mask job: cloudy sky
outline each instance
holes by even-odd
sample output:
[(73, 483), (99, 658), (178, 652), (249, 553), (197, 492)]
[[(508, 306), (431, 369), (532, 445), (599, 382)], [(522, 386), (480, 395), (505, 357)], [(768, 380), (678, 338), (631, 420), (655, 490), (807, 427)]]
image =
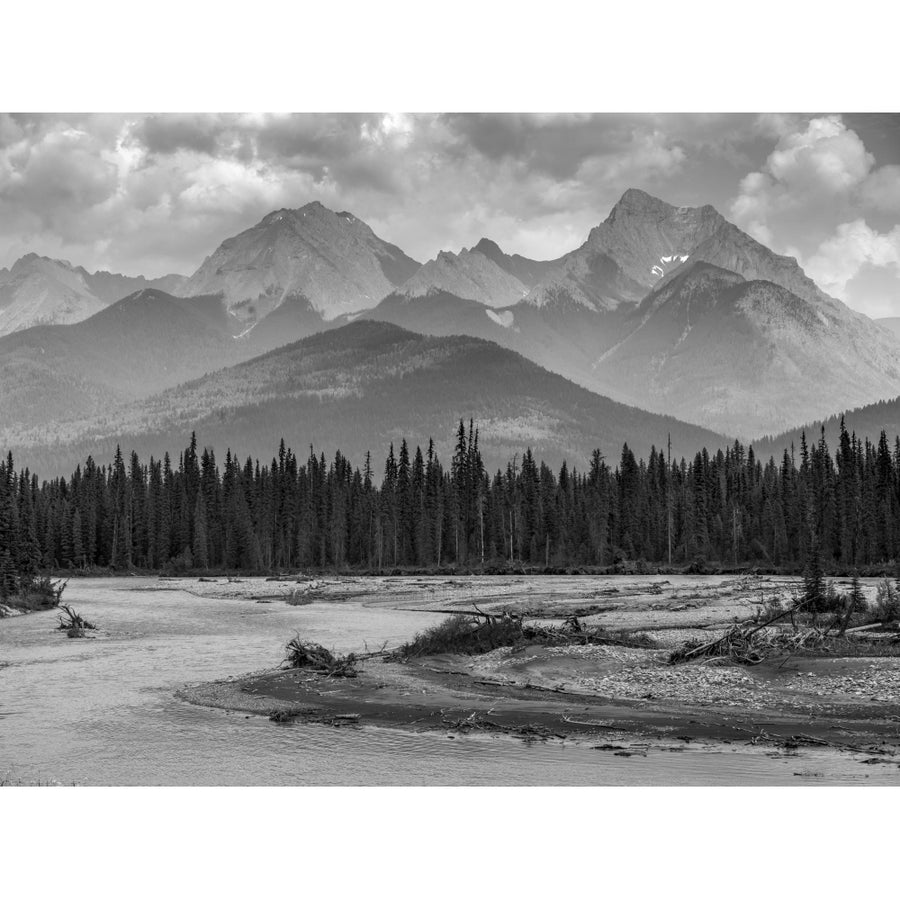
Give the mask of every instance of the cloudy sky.
[(318, 199), (335, 210), (348, 209), (420, 261), (490, 236), (509, 252), (550, 259), (578, 246), (627, 187), (639, 187), (677, 205), (713, 204), (726, 216), (778, 252), (794, 255), (824, 289), (870, 315), (900, 315), (900, 115), (822, 113), (802, 115), (407, 115), (403, 114), (267, 115), (0, 115), (0, 267), (32, 251), (86, 266), (133, 274), (190, 273), (225, 238), (254, 224), (269, 211)]

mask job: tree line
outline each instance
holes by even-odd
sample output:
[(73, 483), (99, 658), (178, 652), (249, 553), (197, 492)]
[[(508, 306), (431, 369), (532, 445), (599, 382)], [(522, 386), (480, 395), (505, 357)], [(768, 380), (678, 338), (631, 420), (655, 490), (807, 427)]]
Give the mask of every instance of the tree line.
[(613, 466), (596, 450), (582, 472), (563, 464), (556, 473), (526, 450), (492, 475), (484, 469), (475, 425), (459, 423), (453, 455), (446, 466), (429, 446), (392, 445), (377, 475), (369, 454), (360, 470), (339, 452), (330, 460), (311, 451), (303, 462), (283, 442), (267, 465), (226, 452), (221, 467), (211, 449), (199, 450), (195, 434), (174, 463), (169, 455), (146, 462), (117, 450), (111, 466), (98, 465), (91, 457), (69, 477), (40, 482), (28, 469), (16, 471), (11, 454), (0, 465), (0, 592), (10, 590), (17, 576), (49, 569), (186, 570), (208, 569), (264, 572), (302, 568), (388, 570), (396, 568), (625, 566), (634, 561), (692, 567), (753, 564), (790, 569), (806, 566), (811, 559), (833, 570), (887, 565), (900, 557), (900, 437), (891, 448), (883, 431), (877, 445), (847, 433), (842, 420), (839, 444), (832, 455), (823, 435), (810, 446), (804, 433), (798, 446), (764, 462), (738, 442), (724, 452), (698, 451), (692, 460), (671, 460), (668, 449), (652, 450), (647, 460), (637, 460), (627, 444)]

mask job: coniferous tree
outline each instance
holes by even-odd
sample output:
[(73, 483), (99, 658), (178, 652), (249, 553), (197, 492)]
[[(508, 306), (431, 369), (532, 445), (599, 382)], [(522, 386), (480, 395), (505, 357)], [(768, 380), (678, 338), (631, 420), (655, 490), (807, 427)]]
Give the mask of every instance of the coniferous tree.
[(192, 547), (193, 564), (200, 568), (207, 569), (209, 565), (209, 554), (206, 503), (203, 493), (199, 491), (197, 493), (194, 514), (194, 529)]
[(499, 563), (537, 566), (612, 565), (624, 558), (687, 565), (701, 558), (739, 566), (750, 563), (784, 566), (790, 571), (820, 572), (870, 566), (900, 574), (900, 441), (861, 441), (842, 427), (834, 458), (822, 435), (813, 446), (801, 437), (799, 461), (789, 452), (764, 462), (738, 443), (713, 453), (701, 450), (688, 461), (654, 449), (640, 461), (626, 445), (613, 472), (597, 450), (583, 473), (566, 462), (554, 471), (527, 447), (490, 478), (483, 468), (478, 428), (459, 422), (449, 471), (445, 471), (431, 440), (426, 453), (402, 439), (397, 458), (391, 445), (379, 485), (368, 454), (360, 471), (338, 451), (330, 462), (312, 450), (303, 464), (283, 441), (268, 465), (249, 459), (242, 465), (229, 449), (220, 470), (210, 449), (199, 450), (194, 436), (173, 470), (168, 453), (145, 464), (132, 452), (126, 465), (119, 449), (108, 466), (88, 458), (71, 476), (42, 483), (26, 469), (17, 474), (8, 455), (0, 460), (0, 567), (5, 591), (14, 590), (18, 577), (42, 567), (186, 568), (190, 566), (265, 571), (303, 566), (345, 568), (479, 566)]

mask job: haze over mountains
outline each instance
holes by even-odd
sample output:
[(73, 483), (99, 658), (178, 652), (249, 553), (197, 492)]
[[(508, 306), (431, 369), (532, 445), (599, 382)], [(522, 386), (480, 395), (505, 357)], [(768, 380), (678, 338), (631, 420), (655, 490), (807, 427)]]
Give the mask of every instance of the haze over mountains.
[(460, 336), (444, 339), (422, 336), (385, 323), (360, 321), (318, 334), (124, 407), (115, 418), (100, 415), (57, 425), (48, 449), (45, 428), (21, 432), (13, 450), (47, 472), (67, 472), (89, 453), (105, 459), (119, 444), (156, 457), (183, 442), (185, 428), (196, 430), (206, 444), (264, 458), (282, 436), (301, 454), (310, 445), (331, 455), (337, 449), (357, 460), (406, 436), (424, 442), (432, 435), (442, 456), (452, 456), (455, 423), (468, 414), (480, 424), (482, 454), (490, 472), (502, 467), (527, 445), (542, 459), (557, 466), (565, 459), (583, 469), (595, 447), (616, 460), (625, 442), (644, 457), (670, 435), (674, 452), (691, 455), (699, 446), (726, 447), (730, 439), (698, 427), (622, 405), (577, 386), (486, 340)]
[(149, 288), (176, 291), (185, 279), (179, 275), (169, 275), (154, 279), (127, 276), (103, 271), (91, 273), (64, 260), (56, 260), (27, 253), (8, 269), (0, 269), (0, 335), (42, 324), (67, 324), (84, 320), (116, 301), (138, 290)]
[[(900, 395), (900, 339), (887, 320), (880, 325), (823, 293), (793, 259), (777, 255), (723, 218), (713, 207), (674, 207), (639, 190), (628, 190), (581, 246), (557, 260), (538, 261), (507, 254), (492, 240), (419, 264), (348, 212), (332, 212), (319, 203), (270, 213), (254, 226), (223, 242), (191, 275), (149, 280), (86, 270), (29, 254), (0, 277), (0, 443), (41, 453), (47, 464), (78, 449), (105, 447), (126, 434), (152, 447), (199, 422), (224, 441), (266, 433), (259, 445), (271, 446), (273, 424), (283, 415), (285, 430), (318, 444), (343, 437), (346, 450), (375, 444), (402, 428), (449, 438), (456, 418), (490, 419), (484, 438), (494, 448), (542, 445), (550, 458), (614, 440), (661, 445), (669, 432), (720, 443), (722, 435), (748, 439)], [(361, 369), (361, 334), (375, 341), (399, 341), (412, 356), (392, 351), (367, 364), (349, 394), (342, 393), (342, 360)], [(653, 418), (648, 414), (669, 415), (700, 428)], [(630, 417), (604, 397), (635, 407)], [(345, 325), (371, 318), (367, 332)], [(509, 399), (505, 408), (496, 386), (502, 385)], [(262, 355), (290, 344), (290, 353)]]

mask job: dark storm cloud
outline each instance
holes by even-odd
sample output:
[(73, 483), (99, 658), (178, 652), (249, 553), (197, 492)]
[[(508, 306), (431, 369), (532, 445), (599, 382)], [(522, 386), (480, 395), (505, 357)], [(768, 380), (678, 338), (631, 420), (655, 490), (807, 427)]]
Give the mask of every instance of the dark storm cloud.
[(136, 128), (135, 137), (142, 141), (149, 152), (154, 153), (170, 154), (178, 150), (188, 150), (211, 155), (217, 153), (219, 138), (227, 126), (219, 117), (208, 115), (175, 114), (171, 115), (149, 115)]
[(445, 117), (449, 128), (477, 151), (492, 160), (513, 159), (523, 162), (533, 169), (557, 178), (572, 178), (586, 159), (620, 153), (632, 144), (636, 130), (646, 131), (648, 118), (613, 115), (600, 116), (555, 114), (543, 116), (532, 114), (459, 114)]

